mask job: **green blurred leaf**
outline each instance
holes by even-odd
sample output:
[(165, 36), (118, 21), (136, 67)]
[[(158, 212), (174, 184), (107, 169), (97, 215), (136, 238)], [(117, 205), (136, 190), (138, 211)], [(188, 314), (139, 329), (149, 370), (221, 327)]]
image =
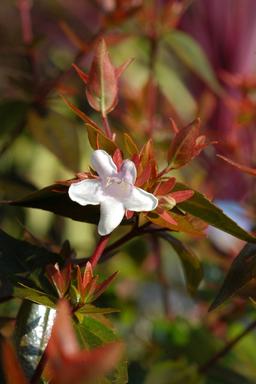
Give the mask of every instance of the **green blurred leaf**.
[(159, 59), (156, 64), (155, 69), (155, 73), (156, 79), (161, 90), (168, 100), (178, 113), (180, 117), (186, 121), (190, 121), (194, 119), (196, 112), (197, 108), (196, 103), (192, 95), (186, 87), (180, 78), (178, 73), (170, 66), (170, 64), (164, 62), (164, 60)]
[(4, 232), (0, 229), (0, 274), (1, 290), (0, 297), (5, 297), (13, 294), (14, 284), (21, 281), (21, 279), (25, 279), (42, 286), (49, 286), (49, 282), (44, 275), (44, 269), (47, 264), (52, 263), (62, 263), (62, 258), (58, 255), (50, 252), (43, 248), (32, 245), (27, 242), (15, 239)]
[(190, 384), (203, 384), (204, 380), (199, 375), (196, 366), (190, 365), (184, 361), (164, 361), (153, 366), (149, 372), (148, 376), (146, 377), (145, 384), (185, 384), (183, 383)]
[(85, 304), (85, 305), (78, 309), (75, 313), (76, 315), (97, 314), (107, 314), (119, 312), (119, 310), (114, 308), (107, 308), (97, 307), (93, 305), (89, 304)]
[(206, 55), (201, 47), (197, 42), (197, 41), (187, 34), (181, 31), (173, 30), (164, 36), (164, 40), (171, 49), (184, 64), (190, 69), (211, 88), (214, 92), (218, 93), (221, 91), (221, 87), (217, 79), (210, 63)]
[(38, 304), (43, 305), (50, 308), (55, 308), (58, 300), (58, 298), (54, 296), (36, 289), (25, 285), (20, 283), (18, 283), (18, 284), (15, 288), (14, 286), (14, 291), (13, 295), (16, 297), (23, 299), (26, 299), (34, 303)]
[[(205, 221), (207, 223), (242, 240), (249, 242), (256, 242), (256, 238), (241, 227), (224, 213), (221, 209), (211, 202), (207, 197), (200, 193), (195, 191), (194, 195), (190, 199), (178, 204), (178, 207), (182, 209), (186, 212)], [(189, 188), (181, 183), (176, 183), (174, 190), (184, 190)]]
[(244, 286), (254, 278), (256, 277), (256, 244), (252, 244), (248, 243), (242, 250), (232, 263), (222, 286), (219, 292), (210, 307), (210, 310), (216, 309), (220, 305), (226, 300), (232, 296), (237, 291)]
[[(92, 349), (99, 346), (115, 341), (119, 340), (119, 339), (111, 327), (108, 320), (101, 315), (96, 316), (85, 315), (81, 323), (75, 323), (75, 329), (82, 348), (87, 348)], [(122, 384), (128, 383), (127, 362), (128, 361), (122, 360), (118, 365), (113, 373), (109, 377), (110, 383)]]
[(166, 233), (160, 233), (159, 236), (163, 238), (170, 243), (173, 248), (177, 254), (181, 261), (185, 277), (187, 288), (190, 293), (194, 294), (203, 277), (203, 273), (202, 266), (200, 261), (197, 257), (192, 250), (188, 249), (181, 241)]
[(49, 150), (68, 168), (74, 171), (78, 171), (80, 162), (79, 149), (79, 144), (78, 133), (76, 128), (72, 121), (61, 115), (55, 112), (50, 112), (44, 116), (40, 116), (36, 111), (30, 111), (28, 118), (28, 126), (35, 139)]

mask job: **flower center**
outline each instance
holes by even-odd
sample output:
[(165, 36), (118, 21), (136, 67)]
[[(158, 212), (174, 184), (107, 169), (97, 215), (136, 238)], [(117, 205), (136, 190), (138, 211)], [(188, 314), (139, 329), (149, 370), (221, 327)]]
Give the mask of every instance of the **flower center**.
[(129, 196), (131, 192), (132, 188), (132, 185), (120, 177), (115, 176), (113, 177), (108, 177), (104, 186), (104, 190), (106, 194), (112, 196), (116, 198), (125, 198)]

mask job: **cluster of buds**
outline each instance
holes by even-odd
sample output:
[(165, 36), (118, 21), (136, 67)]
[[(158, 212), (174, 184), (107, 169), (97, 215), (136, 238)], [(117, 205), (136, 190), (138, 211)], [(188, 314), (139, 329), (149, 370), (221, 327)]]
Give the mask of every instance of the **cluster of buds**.
[(69, 298), (77, 309), (78, 308), (86, 304), (89, 304), (93, 302), (105, 291), (116, 276), (117, 272), (114, 273), (102, 282), (98, 282), (100, 276), (93, 274), (93, 269), (91, 263), (88, 261), (85, 267), (83, 273), (79, 265), (74, 266), (69, 262), (64, 268), (60, 269), (58, 264), (52, 265), (53, 264), (48, 265), (46, 271), (48, 278), (53, 285), (56, 289), (59, 298)]

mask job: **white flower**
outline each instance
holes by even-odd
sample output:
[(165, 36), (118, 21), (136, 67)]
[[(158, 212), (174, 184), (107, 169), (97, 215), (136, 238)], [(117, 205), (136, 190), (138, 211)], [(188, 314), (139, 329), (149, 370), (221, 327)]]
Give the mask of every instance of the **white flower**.
[(90, 204), (95, 205), (100, 204), (100, 219), (97, 232), (101, 235), (106, 235), (112, 232), (121, 222), (124, 216), (126, 210), (135, 211), (137, 212), (154, 210), (158, 204), (158, 200), (154, 195), (134, 186), (137, 175), (135, 164), (129, 160), (124, 160), (122, 164), (119, 172), (110, 155), (103, 150), (97, 150), (93, 152), (91, 160), (92, 165), (99, 177), (98, 179), (87, 179), (71, 184), (68, 191), (70, 199), (83, 206)]

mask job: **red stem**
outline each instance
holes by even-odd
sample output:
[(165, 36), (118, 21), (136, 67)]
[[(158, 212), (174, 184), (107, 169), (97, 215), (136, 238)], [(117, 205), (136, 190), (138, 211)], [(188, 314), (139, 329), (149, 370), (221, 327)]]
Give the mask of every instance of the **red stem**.
[(102, 114), (102, 119), (105, 132), (107, 136), (108, 136), (111, 140), (113, 136), (112, 133), (108, 120), (107, 116), (103, 116)]
[(106, 235), (101, 237), (99, 242), (96, 247), (93, 254), (90, 259), (91, 264), (93, 268), (96, 266), (101, 256), (105, 249), (110, 237), (110, 235)]

